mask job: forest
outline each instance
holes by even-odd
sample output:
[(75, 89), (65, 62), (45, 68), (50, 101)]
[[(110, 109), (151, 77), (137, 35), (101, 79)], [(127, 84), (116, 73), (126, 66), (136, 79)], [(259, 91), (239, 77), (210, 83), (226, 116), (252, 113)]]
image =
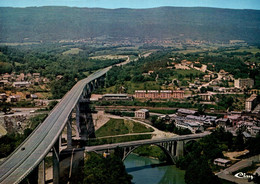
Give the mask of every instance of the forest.
[(171, 7), (163, 7), (147, 9), (112, 9), (90, 8), (49, 7), (30, 7), (26, 8), (0, 8), (0, 25), (1, 31), (0, 42), (38, 42), (48, 42), (64, 40), (95, 39), (111, 40), (116, 39), (124, 40), (125, 39), (136, 40), (143, 43), (146, 39), (164, 39), (183, 40), (187, 39), (198, 40), (206, 40), (212, 42), (224, 42), (229, 43), (230, 40), (243, 40), (248, 43), (259, 43), (260, 39), (260, 11), (254, 10), (238, 10), (214, 8), (203, 8), (197, 7), (193, 8)]

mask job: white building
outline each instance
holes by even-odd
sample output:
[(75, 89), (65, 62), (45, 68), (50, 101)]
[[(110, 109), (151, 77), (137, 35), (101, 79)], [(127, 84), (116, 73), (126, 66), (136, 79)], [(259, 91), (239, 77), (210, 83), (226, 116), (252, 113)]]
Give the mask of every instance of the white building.
[(175, 122), (176, 127), (185, 129), (189, 129), (192, 133), (196, 133), (197, 130), (201, 130), (201, 126), (200, 123), (188, 121), (186, 120), (182, 121), (180, 120), (176, 120), (176, 124)]
[(24, 82), (13, 82), (13, 87), (29, 87), (31, 83), (26, 81)]
[(149, 117), (149, 111), (146, 109), (142, 109), (135, 111), (135, 116), (136, 118), (145, 119)]
[(234, 83), (234, 87), (239, 88), (252, 88), (254, 85), (254, 80), (249, 78), (245, 79), (242, 79), (238, 78), (240, 79), (235, 79)]

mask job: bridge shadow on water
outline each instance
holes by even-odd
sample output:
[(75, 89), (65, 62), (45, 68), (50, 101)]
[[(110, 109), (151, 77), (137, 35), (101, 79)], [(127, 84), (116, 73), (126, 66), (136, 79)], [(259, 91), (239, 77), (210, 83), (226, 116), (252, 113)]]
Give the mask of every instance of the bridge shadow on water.
[(172, 165), (172, 164), (168, 162), (164, 162), (164, 163), (153, 164), (141, 166), (128, 168), (125, 170), (129, 173), (139, 171), (145, 169), (159, 167), (167, 166)]

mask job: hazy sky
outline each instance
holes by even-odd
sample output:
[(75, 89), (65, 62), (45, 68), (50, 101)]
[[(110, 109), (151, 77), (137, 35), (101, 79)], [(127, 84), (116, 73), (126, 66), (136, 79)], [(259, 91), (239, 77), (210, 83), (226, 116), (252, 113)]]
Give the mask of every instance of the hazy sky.
[(0, 0), (0, 7), (19, 7), (42, 6), (60, 6), (83, 7), (91, 7), (114, 8), (147, 8), (163, 6), (170, 6), (193, 7), (216, 7), (221, 8), (244, 9), (256, 9), (260, 10), (260, 0)]

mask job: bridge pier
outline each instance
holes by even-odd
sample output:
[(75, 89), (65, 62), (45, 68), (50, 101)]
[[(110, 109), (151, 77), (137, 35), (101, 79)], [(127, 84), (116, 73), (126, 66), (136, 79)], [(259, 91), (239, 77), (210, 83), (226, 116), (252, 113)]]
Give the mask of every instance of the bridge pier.
[(72, 146), (72, 127), (71, 116), (70, 116), (67, 123), (67, 148), (71, 148)]
[(79, 138), (80, 136), (81, 131), (80, 126), (80, 114), (79, 105), (79, 101), (76, 105), (76, 125), (77, 129), (76, 133), (76, 137)]
[(177, 143), (176, 154), (177, 158), (182, 157), (180, 156), (184, 156), (184, 141), (178, 141)]
[(45, 174), (45, 163), (44, 158), (40, 164), (39, 163), (38, 170), (38, 184), (45, 184), (46, 179)]
[(59, 184), (60, 172), (60, 165), (59, 161), (60, 157), (60, 148), (61, 138), (60, 135), (56, 143), (54, 144), (52, 152), (53, 156), (52, 155), (53, 159), (53, 184)]

